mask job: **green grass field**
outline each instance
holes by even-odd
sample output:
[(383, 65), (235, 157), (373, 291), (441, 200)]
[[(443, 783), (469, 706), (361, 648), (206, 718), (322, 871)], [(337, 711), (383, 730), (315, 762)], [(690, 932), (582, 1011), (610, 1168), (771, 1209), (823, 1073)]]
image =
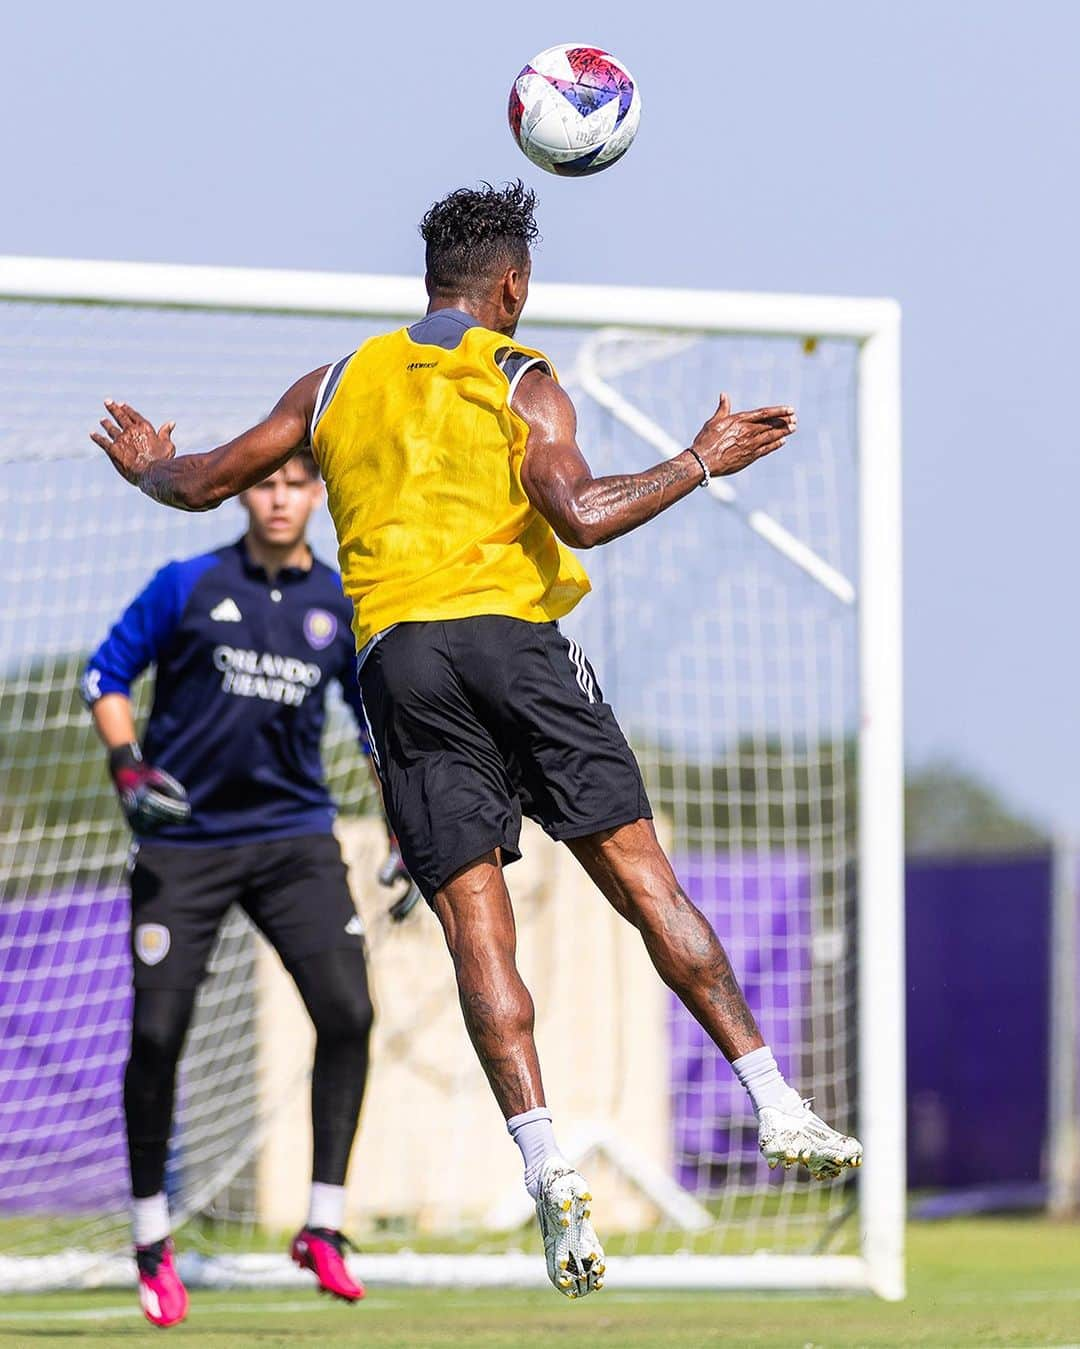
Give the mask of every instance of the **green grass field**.
[[(222, 1349), (252, 1345), (365, 1346), (369, 1349), (420, 1349), (462, 1345), (474, 1349), (518, 1349), (526, 1343), (624, 1349), (652, 1346), (782, 1346), (786, 1349), (887, 1346), (1080, 1346), (1080, 1227), (1017, 1219), (965, 1221), (909, 1228), (909, 1298), (892, 1306), (867, 1297), (622, 1293), (612, 1284), (586, 1302), (569, 1304), (550, 1292), (440, 1292), (372, 1289), (365, 1303), (350, 1308), (294, 1292), (195, 1292), (189, 1321), (168, 1332), (169, 1340)], [(161, 1344), (160, 1333), (145, 1324), (130, 1293), (111, 1291), (0, 1298), (0, 1346)]]

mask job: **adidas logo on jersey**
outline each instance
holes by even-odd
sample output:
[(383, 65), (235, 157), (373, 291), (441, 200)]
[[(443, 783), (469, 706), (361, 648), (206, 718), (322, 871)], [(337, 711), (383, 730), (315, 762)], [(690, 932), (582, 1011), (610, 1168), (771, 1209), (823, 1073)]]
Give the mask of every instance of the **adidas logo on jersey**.
[(242, 622), (242, 614), (234, 600), (230, 598), (224, 598), (210, 613), (210, 618), (215, 621), (222, 622)]

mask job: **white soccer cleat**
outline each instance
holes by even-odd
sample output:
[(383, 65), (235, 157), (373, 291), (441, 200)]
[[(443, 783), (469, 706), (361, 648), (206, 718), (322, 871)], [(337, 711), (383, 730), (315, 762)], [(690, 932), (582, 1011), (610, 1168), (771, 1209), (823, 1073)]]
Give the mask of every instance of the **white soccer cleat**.
[(536, 1212), (544, 1245), (549, 1277), (556, 1290), (573, 1300), (602, 1288), (605, 1269), (603, 1249), (589, 1220), (591, 1196), (585, 1178), (562, 1162), (553, 1159), (545, 1163), (540, 1175), (536, 1204)]
[(811, 1100), (803, 1100), (798, 1110), (790, 1112), (771, 1107), (762, 1107), (759, 1116), (759, 1147), (772, 1170), (779, 1164), (787, 1169), (799, 1162), (805, 1165), (814, 1180), (830, 1180), (836, 1178), (844, 1168), (858, 1168), (862, 1161), (863, 1151), (861, 1143), (853, 1137), (843, 1135), (829, 1126), (810, 1109)]

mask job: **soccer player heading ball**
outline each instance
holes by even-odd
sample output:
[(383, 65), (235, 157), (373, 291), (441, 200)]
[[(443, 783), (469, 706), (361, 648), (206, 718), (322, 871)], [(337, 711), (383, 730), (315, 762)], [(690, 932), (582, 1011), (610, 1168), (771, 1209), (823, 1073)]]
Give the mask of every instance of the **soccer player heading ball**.
[(646, 524), (716, 476), (737, 472), (780, 447), (797, 426), (789, 406), (733, 413), (725, 395), (686, 451), (644, 472), (595, 478), (577, 445), (575, 410), (546, 356), (513, 340), (529, 288), (535, 197), (518, 184), (454, 191), (425, 215), (428, 315), (411, 326), (366, 341), (359, 350), (296, 381), (264, 422), (208, 453), (176, 456), (168, 424), (160, 431), (125, 403), (108, 402), (103, 434), (93, 436), (122, 475), (159, 502), (190, 510), (207, 510), (275, 470), (310, 444), (327, 485), (346, 592), (353, 601), (359, 675), (385, 801), (406, 865), (441, 921), (454, 963), (467, 1029), (525, 1164), (525, 1183), (536, 1204), (551, 1282), (571, 1298), (601, 1287), (604, 1255), (591, 1224), (588, 1185), (558, 1151), (533, 1040), (533, 1002), (516, 968), (514, 919), (502, 869), (517, 858), (522, 811), (567, 845), (613, 907), (639, 930), (657, 971), (709, 1033), (746, 1088), (758, 1117), (760, 1146), (770, 1165), (804, 1163), (821, 1180), (861, 1163), (861, 1145), (826, 1125), (785, 1081), (755, 1022), (718, 938), (681, 888), (657, 840), (639, 769), (585, 656), (557, 624), (590, 590), (586, 573), (563, 544), (590, 549)]

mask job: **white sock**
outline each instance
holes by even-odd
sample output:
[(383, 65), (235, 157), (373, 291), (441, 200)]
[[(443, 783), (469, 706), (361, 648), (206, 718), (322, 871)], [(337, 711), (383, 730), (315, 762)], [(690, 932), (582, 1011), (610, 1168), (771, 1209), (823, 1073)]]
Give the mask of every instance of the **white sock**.
[(346, 1192), (345, 1186), (311, 1182), (309, 1215), (306, 1225), (310, 1228), (321, 1228), (337, 1231), (341, 1230), (344, 1220)]
[(170, 1232), (170, 1221), (167, 1197), (163, 1191), (146, 1198), (132, 1198), (132, 1225), (133, 1241), (136, 1246), (148, 1246), (169, 1236)]
[(507, 1119), (507, 1128), (522, 1154), (525, 1170), (524, 1178), (526, 1188), (532, 1198), (536, 1198), (540, 1172), (544, 1164), (552, 1157), (563, 1159), (554, 1137), (551, 1112), (545, 1107), (538, 1107)]
[(789, 1112), (797, 1112), (801, 1106), (801, 1096), (785, 1082), (769, 1046), (763, 1046), (733, 1061), (731, 1066), (741, 1084), (749, 1094), (756, 1116), (764, 1107), (775, 1108)]

